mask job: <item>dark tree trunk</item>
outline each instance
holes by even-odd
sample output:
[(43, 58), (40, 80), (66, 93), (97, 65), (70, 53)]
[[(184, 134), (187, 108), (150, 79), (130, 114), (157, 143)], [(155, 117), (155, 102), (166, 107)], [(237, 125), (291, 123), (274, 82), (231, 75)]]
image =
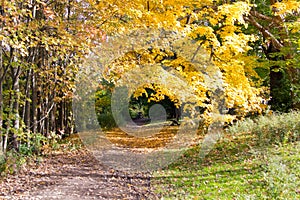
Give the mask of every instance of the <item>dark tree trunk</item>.
[(36, 110), (37, 104), (37, 95), (36, 78), (35, 74), (33, 71), (32, 78), (32, 84), (31, 82), (32, 86), (31, 88), (32, 92), (32, 97), (31, 101), (32, 99), (31, 114), (32, 114), (31, 117), (32, 124), (31, 126), (32, 130), (31, 130), (33, 134), (37, 132), (37, 108)]
[(31, 69), (27, 71), (26, 79), (25, 90), (25, 95), (26, 99), (25, 100), (25, 104), (23, 108), (22, 117), (24, 123), (26, 128), (27, 138), (27, 147), (30, 147), (30, 125), (31, 127), (30, 120), (30, 100), (29, 100), (31, 96), (30, 95), (30, 89), (31, 73)]
[[(271, 109), (274, 110), (284, 112), (288, 112), (292, 107), (292, 98), (290, 90), (291, 89), (291, 85), (289, 79), (287, 75), (288, 72), (284, 69), (282, 69), (278, 66), (275, 65), (270, 67), (270, 71), (269, 75), (270, 81), (270, 93), (271, 99), (269, 103), (271, 105)], [(278, 61), (287, 59), (283, 56), (275, 55), (273, 54), (280, 53), (280, 50), (276, 48), (271, 44), (270, 42), (268, 48), (264, 49), (265, 54), (269, 61)]]
[(3, 134), (2, 136), (3, 132), (2, 130), (3, 128), (3, 87), (2, 80), (0, 80), (0, 154), (2, 151), (2, 153), (4, 152), (3, 145)]

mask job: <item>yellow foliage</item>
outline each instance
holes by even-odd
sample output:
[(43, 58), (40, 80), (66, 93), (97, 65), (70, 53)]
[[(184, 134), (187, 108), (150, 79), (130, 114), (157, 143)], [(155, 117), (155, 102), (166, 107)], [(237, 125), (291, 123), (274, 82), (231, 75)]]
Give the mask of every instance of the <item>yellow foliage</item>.
[(272, 7), (276, 9), (276, 11), (275, 15), (280, 15), (293, 14), (295, 12), (299, 12), (300, 6), (300, 2), (295, 0), (283, 0), (280, 2), (276, 2)]
[[(116, 11), (128, 16), (131, 19), (126, 21), (126, 29), (121, 33), (126, 33), (133, 29), (138, 29), (144, 27), (151, 29), (172, 31), (178, 35), (181, 35), (195, 39), (200, 47), (206, 50), (210, 57), (210, 61), (222, 71), (224, 84), (227, 108), (236, 107), (243, 116), (248, 112), (262, 112), (260, 92), (262, 90), (258, 88), (259, 82), (252, 81), (259, 78), (254, 69), (257, 65), (255, 57), (246, 55), (251, 48), (249, 44), (257, 40), (256, 36), (244, 33), (244, 29), (248, 27), (244, 17), (248, 15), (251, 9), (256, 6), (247, 1), (241, 1), (230, 3), (224, 3), (220, 4), (212, 0), (198, 1), (174, 0), (166, 1), (160, 0), (144, 1), (138, 0), (136, 1), (122, 1), (128, 5), (125, 7), (115, 3), (123, 9)], [(175, 59), (163, 59), (174, 56), (174, 52), (167, 49), (169, 48), (162, 49), (153, 47), (151, 51), (142, 49), (129, 52), (109, 65), (106, 76), (115, 84), (125, 72), (136, 69), (145, 64), (159, 64), (165, 66), (169, 72), (176, 74), (182, 77), (198, 97), (198, 105), (203, 106), (203, 102), (207, 101), (206, 95), (208, 83), (205, 83), (202, 73), (195, 69), (195, 66), (182, 55), (178, 54)], [(144, 87), (151, 88), (157, 92), (154, 96), (148, 97), (152, 100), (157, 101), (163, 99), (163, 95), (168, 95), (172, 100), (177, 101), (176, 97), (169, 91), (160, 85), (145, 83)], [(274, 7), (286, 4), (282, 8), (285, 12), (295, 10), (298, 4), (296, 1), (283, 1), (274, 5)], [(135, 97), (146, 93), (141, 87), (134, 93)]]

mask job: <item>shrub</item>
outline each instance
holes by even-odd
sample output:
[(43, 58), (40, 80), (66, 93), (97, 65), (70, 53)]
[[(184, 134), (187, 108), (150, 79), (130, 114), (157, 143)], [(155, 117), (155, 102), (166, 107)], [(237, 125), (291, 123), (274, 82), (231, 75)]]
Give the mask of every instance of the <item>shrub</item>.
[(295, 111), (288, 113), (274, 113), (263, 116), (259, 116), (253, 119), (247, 118), (245, 120), (237, 122), (235, 125), (228, 127), (227, 132), (234, 134), (245, 132), (251, 133), (257, 136), (259, 144), (263, 145), (266, 144), (277, 144), (281, 143), (298, 141), (300, 138), (300, 112)]
[(96, 117), (98, 117), (98, 121), (100, 125), (101, 128), (105, 130), (108, 130), (116, 127), (116, 123), (112, 114), (111, 113), (107, 113), (105, 114), (100, 114)]
[(43, 135), (39, 133), (24, 132), (20, 130), (19, 132), (18, 130), (18, 137), (19, 143), (18, 150), (12, 149), (8, 149), (8, 151), (3, 154), (0, 153), (0, 172), (2, 175), (5, 174), (10, 173), (10, 174), (18, 172), (21, 168), (25, 164), (29, 161), (37, 158), (41, 153), (43, 149), (43, 146), (46, 145), (46, 146), (50, 145), (51, 147), (56, 145), (59, 138), (59, 136), (54, 133), (52, 133), (51, 138), (48, 138)]
[(273, 152), (269, 153), (266, 166), (265, 164), (265, 171), (263, 175), (263, 178), (266, 184), (266, 190), (268, 199), (299, 199), (300, 195), (300, 191), (298, 191), (300, 187), (300, 176), (299, 178), (300, 170), (300, 143), (292, 146), (288, 149), (285, 147), (281, 147), (277, 149), (273, 150)]
[(13, 149), (6, 152), (5, 158), (1, 161), (0, 166), (0, 170), (1, 174), (0, 175), (7, 174), (12, 174), (17, 173), (26, 162), (27, 162), (28, 158), (26, 155), (21, 154)]

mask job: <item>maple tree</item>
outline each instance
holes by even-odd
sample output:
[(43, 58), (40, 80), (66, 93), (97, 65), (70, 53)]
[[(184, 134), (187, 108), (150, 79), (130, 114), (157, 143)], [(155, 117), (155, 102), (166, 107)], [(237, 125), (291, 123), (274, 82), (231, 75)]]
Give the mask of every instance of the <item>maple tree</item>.
[[(297, 94), (298, 88), (298, 70), (296, 64), (298, 59), (296, 54), (298, 46), (297, 34), (299, 1), (269, 1), (265, 2), (247, 1), (209, 1), (149, 1), (143, 5), (141, 10), (135, 11), (140, 14), (138, 19), (132, 18), (136, 24), (146, 24), (147, 27), (174, 31), (180, 34), (182, 33), (196, 40), (200, 46), (206, 50), (210, 55), (210, 59), (222, 71), (226, 86), (226, 108), (235, 108), (235, 113), (239, 113), (243, 115), (250, 112), (256, 112), (261, 113), (266, 106), (261, 103), (265, 100), (261, 98), (263, 93), (267, 93), (267, 88), (260, 86), (269, 85), (264, 83), (263, 79), (269, 79), (271, 99), (269, 103), (274, 110), (286, 111), (291, 108), (296, 108), (298, 100)], [(119, 74), (115, 77), (120, 77), (120, 73), (133, 68), (136, 63), (129, 63), (129, 65), (126, 60), (118, 66), (112, 74)], [(268, 77), (259, 73), (263, 68), (267, 71)], [(266, 100), (268, 95), (263, 95)], [(169, 95), (166, 90), (164, 94)], [(177, 64), (173, 63), (173, 67)], [(203, 91), (199, 92), (203, 95)]]
[[(196, 40), (200, 47), (204, 48), (210, 55), (210, 61), (217, 66), (223, 73), (223, 77), (226, 84), (226, 108), (235, 108), (236, 113), (244, 115), (250, 112), (262, 112), (263, 108), (261, 104), (262, 99), (259, 95), (263, 90), (253, 86), (258, 84), (250, 79), (260, 79), (254, 69), (258, 64), (254, 61), (257, 57), (247, 55), (248, 51), (252, 49), (251, 44), (257, 40), (257, 36), (253, 34), (242, 33), (248, 24), (243, 17), (248, 15), (253, 5), (244, 2), (240, 2), (231, 4), (220, 4), (213, 1), (201, 2), (187, 2), (183, 1), (169, 2), (162, 1), (159, 3), (148, 1), (148, 4), (143, 8), (146, 12), (140, 11), (140, 18), (134, 23), (139, 24), (139, 20), (143, 19), (148, 28), (162, 29), (176, 32), (179, 34), (183, 33), (189, 37)], [(193, 77), (193, 80), (188, 81), (194, 88), (199, 98), (198, 105), (203, 106), (203, 102), (207, 101), (205, 84), (195, 86), (198, 81), (203, 82), (203, 78), (200, 72), (196, 72), (180, 55), (174, 59), (175, 52), (166, 49), (162, 50), (153, 48), (150, 52), (142, 53), (137, 51), (126, 55), (124, 59), (118, 61), (109, 67), (109, 81), (115, 82), (122, 76), (121, 74), (127, 71), (134, 70), (136, 66), (152, 63), (161, 63), (165, 66), (171, 67), (178, 71), (180, 75), (188, 79)], [(158, 91), (155, 96), (151, 96), (149, 100), (160, 101), (165, 95), (170, 97), (174, 101), (176, 101), (176, 95), (170, 93), (167, 88), (145, 84), (145, 88), (149, 88)], [(133, 95), (137, 97), (146, 91), (142, 88)], [(196, 74), (199, 79), (194, 79)], [(175, 60), (170, 61), (170, 57)]]

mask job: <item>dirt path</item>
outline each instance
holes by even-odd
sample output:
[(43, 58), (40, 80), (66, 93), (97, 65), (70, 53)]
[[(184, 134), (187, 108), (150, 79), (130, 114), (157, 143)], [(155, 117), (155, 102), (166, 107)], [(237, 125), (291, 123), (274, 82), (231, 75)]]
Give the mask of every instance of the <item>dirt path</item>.
[(150, 179), (150, 174), (130, 174), (105, 168), (87, 151), (82, 149), (71, 152), (52, 154), (45, 158), (38, 164), (33, 164), (22, 170), (22, 172), (17, 175), (10, 175), (0, 182), (0, 199), (61, 199), (65, 200), (94, 199), (159, 199), (151, 190)]
[[(112, 170), (102, 165), (101, 162), (94, 158), (92, 154), (83, 147), (73, 151), (68, 150), (62, 151), (60, 146), (60, 151), (48, 153), (46, 155), (40, 163), (34, 163), (27, 165), (16, 175), (9, 175), (4, 179), (0, 181), (0, 199), (64, 199), (62, 200), (96, 199), (160, 199), (157, 195), (153, 193), (150, 182), (152, 176), (148, 173), (139, 173), (135, 174)], [(156, 134), (154, 134), (150, 137), (140, 138), (136, 138), (123, 132), (118, 129), (113, 130), (106, 133), (107, 138), (118, 147), (134, 149), (137, 148), (144, 151), (163, 147), (174, 137), (178, 129), (176, 126), (166, 126)], [(82, 145), (79, 135), (75, 134), (67, 139), (70, 143)], [(145, 126), (143, 130), (148, 130), (156, 133), (156, 129)], [(125, 160), (129, 158), (125, 157)]]

